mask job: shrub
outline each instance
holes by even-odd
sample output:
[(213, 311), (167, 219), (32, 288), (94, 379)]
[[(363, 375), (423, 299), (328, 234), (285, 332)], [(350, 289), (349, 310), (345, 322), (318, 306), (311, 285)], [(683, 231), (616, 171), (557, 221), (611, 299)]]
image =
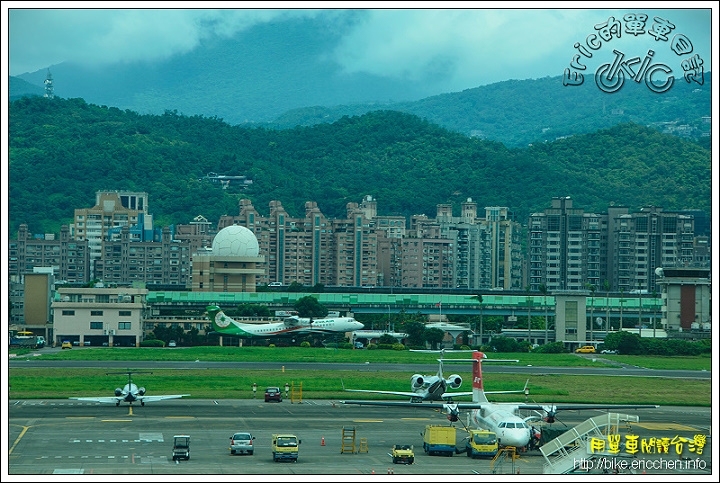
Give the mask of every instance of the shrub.
[(375, 344), (369, 343), (366, 348), (369, 350), (374, 350), (378, 349), (377, 345)]
[(271, 343), (268, 347), (275, 348), (276, 346), (276, 345)]
[(461, 345), (459, 348), (459, 350), (471, 350), (470, 346), (466, 345)]
[(311, 347), (311, 345), (308, 341), (304, 341), (300, 343), (300, 347), (307, 347), (307, 348)]
[(164, 341), (157, 339), (148, 339), (140, 342), (140, 347), (164, 347), (165, 345)]
[(392, 344), (392, 350), (400, 351), (405, 350), (405, 346), (403, 344), (399, 343)]
[(557, 341), (550, 343), (541, 345), (533, 349), (532, 352), (537, 353), (562, 353), (567, 352), (562, 342)]

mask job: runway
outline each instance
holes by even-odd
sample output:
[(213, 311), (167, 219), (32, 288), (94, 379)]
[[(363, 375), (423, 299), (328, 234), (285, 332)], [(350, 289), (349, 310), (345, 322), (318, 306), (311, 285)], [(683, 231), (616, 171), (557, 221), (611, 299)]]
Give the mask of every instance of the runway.
[[(427, 424), (449, 424), (444, 414), (425, 408), (383, 408), (345, 405), (325, 400), (306, 400), (299, 402), (266, 403), (262, 400), (213, 400), (177, 399), (132, 407), (64, 400), (9, 400), (9, 475), (118, 475), (127, 474), (208, 475), (209, 481), (230, 474), (261, 475), (346, 475), (342, 479), (364, 481), (365, 475), (393, 473), (397, 475), (427, 474), (450, 475), (496, 474), (541, 474), (545, 461), (539, 451), (524, 452), (516, 461), (505, 460), (493, 464), (487, 459), (471, 459), (461, 454), (450, 457), (426, 455), (423, 451), (421, 432)], [(703, 461), (701, 469), (654, 473), (660, 474), (711, 475), (711, 408), (663, 407), (651, 410), (623, 411), (640, 416), (640, 422), (621, 431), (644, 438), (681, 437), (692, 439), (697, 433), (708, 436), (702, 455), (690, 454), (686, 446), (681, 455), (669, 454), (670, 458), (697, 457)], [(301, 439), (298, 463), (273, 463), (269, 439), (275, 432), (292, 432)], [(255, 434), (256, 453), (251, 456), (230, 456), (228, 447), (231, 434), (241, 430)], [(394, 443), (414, 444), (417, 461), (412, 465), (393, 465), (388, 452)], [(191, 459), (174, 463), (171, 452), (174, 433), (191, 435)], [(592, 410), (562, 412), (557, 423), (571, 426), (603, 412)], [(360, 438), (366, 438), (367, 451), (341, 452), (343, 428), (355, 430), (356, 450), (360, 449)]]

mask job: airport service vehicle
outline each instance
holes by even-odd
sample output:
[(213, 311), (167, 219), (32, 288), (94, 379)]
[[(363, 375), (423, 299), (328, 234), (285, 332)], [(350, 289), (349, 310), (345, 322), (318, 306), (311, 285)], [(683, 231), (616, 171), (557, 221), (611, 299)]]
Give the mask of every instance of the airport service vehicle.
[(413, 445), (397, 444), (393, 445), (391, 453), (393, 464), (403, 463), (404, 464), (414, 464), (414, 449)]
[(173, 460), (176, 460), (180, 459), (189, 460), (190, 456), (190, 435), (175, 435), (174, 438), (173, 452), (172, 455)]
[(485, 456), (488, 457), (494, 457), (497, 453), (499, 449), (497, 437), (495, 432), (483, 430), (468, 430), (468, 437), (465, 444), (465, 449), (467, 456), (472, 458)]
[(595, 353), (595, 347), (590, 345), (586, 345), (579, 348), (574, 351), (577, 353)]
[(10, 347), (15, 348), (30, 348), (35, 349), (44, 347), (45, 343), (45, 340), (43, 336), (35, 336), (33, 332), (27, 331), (20, 331), (11, 336), (10, 341)]
[(456, 451), (456, 428), (452, 426), (427, 425), (421, 434), (423, 437), (423, 448), (425, 452), (430, 455), (435, 455), (442, 454), (448, 456), (452, 456)]
[(301, 441), (293, 434), (273, 434), (271, 444), (273, 457), (273, 461), (276, 462), (284, 460), (296, 462), (298, 458), (298, 448)]
[(282, 402), (282, 395), (281, 391), (279, 387), (267, 387), (265, 391), (265, 402), (275, 401), (278, 402)]
[(254, 450), (253, 441), (255, 438), (251, 433), (243, 432), (239, 432), (234, 434), (230, 438), (231, 443), (229, 449), (231, 454), (243, 454), (254, 455)]

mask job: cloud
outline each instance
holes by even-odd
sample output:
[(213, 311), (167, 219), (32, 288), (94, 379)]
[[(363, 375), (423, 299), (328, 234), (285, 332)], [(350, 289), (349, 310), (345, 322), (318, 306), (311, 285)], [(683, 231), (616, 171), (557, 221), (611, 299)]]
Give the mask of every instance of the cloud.
[(188, 52), (198, 46), (201, 40), (215, 36), (229, 37), (256, 24), (279, 19), (318, 15), (317, 11), (268, 9), (253, 10), (243, 9), (13, 9), (8, 12), (10, 75), (17, 75), (67, 61), (89, 65), (102, 65), (118, 62), (153, 61)]
[[(119, 62), (154, 61), (189, 52), (204, 40), (219, 37), (229, 37), (263, 23), (315, 16), (324, 25), (323, 35), (339, 41), (323, 55), (337, 64), (342, 72), (370, 74), (399, 80), (431, 84), (446, 90), (458, 90), (499, 81), (561, 75), (576, 52), (573, 45), (595, 31), (594, 26), (613, 16), (619, 20), (629, 10), (571, 9), (464, 9), (453, 8), (391, 9), (274, 9), (10, 9), (9, 14), (9, 75), (17, 75), (66, 61), (98, 66)], [(709, 9), (661, 10), (644, 9), (651, 21), (657, 14), (677, 24), (677, 31), (689, 34), (705, 61), (705, 71), (711, 70), (710, 41), (711, 22)], [(650, 48), (663, 48), (646, 35), (643, 46), (627, 34), (613, 43), (614, 49), (632, 40), (636, 43), (627, 49), (628, 55), (644, 56)], [(606, 49), (602, 62), (613, 55), (612, 49)], [(654, 56), (657, 62), (668, 49), (664, 48)]]

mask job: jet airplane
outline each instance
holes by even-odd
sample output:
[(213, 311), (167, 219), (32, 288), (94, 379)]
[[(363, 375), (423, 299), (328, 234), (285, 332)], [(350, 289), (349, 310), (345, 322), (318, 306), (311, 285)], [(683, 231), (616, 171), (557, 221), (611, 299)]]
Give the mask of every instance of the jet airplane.
[[(435, 351), (433, 350), (410, 350), (413, 352), (441, 352), (441, 357), (437, 360), (439, 364), (437, 373), (434, 375), (429, 375), (415, 374), (411, 376), (410, 386), (411, 392), (397, 391), (374, 390), (358, 389), (346, 389), (343, 383), (343, 390), (350, 392), (359, 392), (409, 397), (411, 403), (420, 403), (424, 401), (451, 401), (453, 397), (472, 396), (474, 392), (448, 392), (448, 388), (453, 389), (458, 389), (461, 385), (463, 381), (461, 376), (457, 374), (453, 374), (446, 378), (443, 374), (443, 362), (456, 362), (456, 360), (450, 359), (443, 359), (446, 350)], [(518, 362), (518, 360), (488, 360), (485, 362)], [(489, 394), (515, 392), (522, 392), (520, 391), (495, 391), (486, 393)], [(466, 362), (467, 360), (461, 358), (460, 362)], [(450, 351), (453, 352), (470, 352), (468, 351)]]
[(138, 371), (134, 372), (129, 371), (125, 372), (109, 372), (105, 375), (116, 374), (128, 374), (128, 383), (122, 388), (115, 388), (115, 397), (72, 397), (68, 399), (75, 400), (88, 401), (104, 403), (115, 403), (117, 407), (122, 402), (128, 402), (131, 406), (133, 402), (139, 401), (142, 407), (147, 402), (153, 402), (168, 399), (174, 399), (191, 395), (189, 394), (147, 396), (145, 387), (138, 387), (132, 382), (131, 375), (139, 373), (148, 373)]
[(317, 333), (344, 333), (361, 329), (365, 326), (351, 317), (328, 317), (316, 319), (293, 316), (287, 317), (281, 322), (262, 324), (252, 324), (239, 322), (228, 316), (217, 305), (209, 305), (207, 309), (207, 317), (211, 321), (213, 329), (216, 333), (241, 337), (255, 337), (259, 338), (284, 337)]
[(459, 421), (459, 411), (463, 409), (470, 410), (469, 421), (477, 427), (495, 432), (501, 445), (506, 446), (527, 447), (531, 440), (531, 428), (527, 423), (538, 419), (537, 415), (526, 417), (521, 415), (520, 410), (539, 412), (547, 423), (555, 422), (558, 410), (593, 410), (658, 408), (658, 405), (570, 405), (548, 405), (513, 403), (493, 403), (488, 401), (483, 387), (482, 372), (482, 361), (487, 358), (483, 352), (475, 351), (472, 359), (461, 360), (457, 359), (452, 362), (473, 362), (473, 401), (469, 403), (457, 402), (435, 403), (423, 403), (382, 401), (341, 401), (346, 404), (385, 406), (423, 407), (446, 410), (448, 419), (452, 422)]

